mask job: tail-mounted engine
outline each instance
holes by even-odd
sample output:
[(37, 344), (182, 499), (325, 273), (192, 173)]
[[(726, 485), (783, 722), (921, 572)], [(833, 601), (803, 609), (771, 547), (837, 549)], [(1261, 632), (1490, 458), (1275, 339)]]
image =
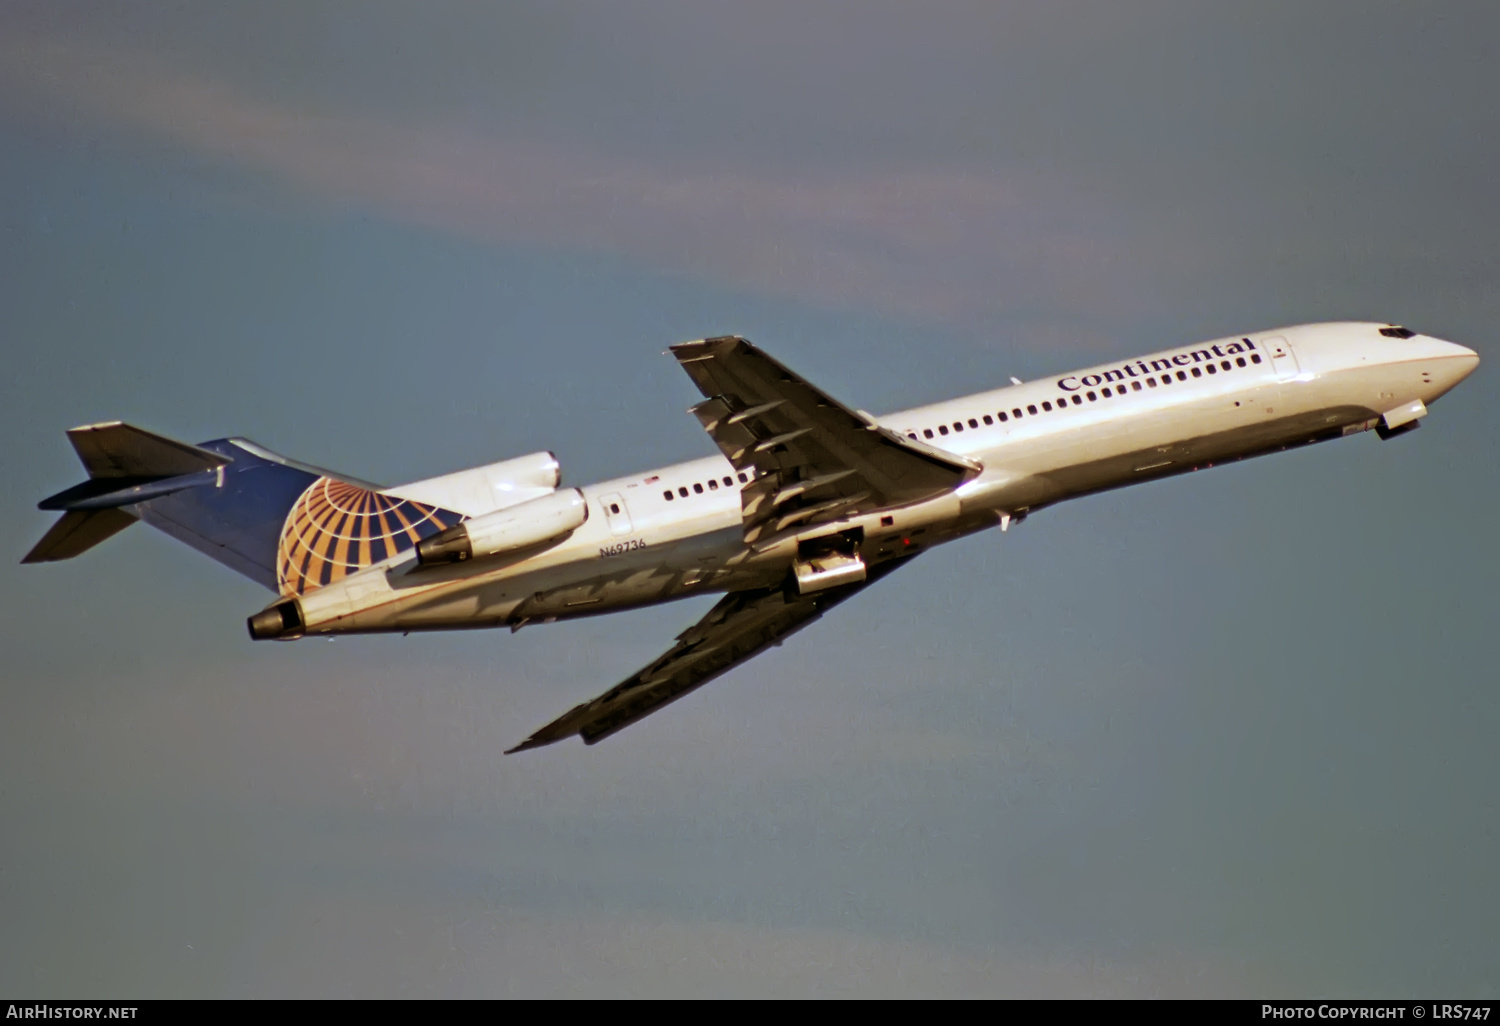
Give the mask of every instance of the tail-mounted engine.
[(442, 565), (511, 552), (558, 539), (569, 534), (583, 524), (588, 516), (588, 504), (579, 489), (565, 489), (500, 510), (467, 520), (423, 540), (416, 547), (418, 562), (425, 566)]

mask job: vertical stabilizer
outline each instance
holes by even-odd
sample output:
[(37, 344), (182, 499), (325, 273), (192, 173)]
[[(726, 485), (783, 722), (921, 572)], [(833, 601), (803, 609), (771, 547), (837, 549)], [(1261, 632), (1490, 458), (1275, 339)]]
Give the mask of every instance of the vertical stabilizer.
[(220, 439), (192, 446), (117, 421), (76, 428), (67, 433), (90, 479), (42, 501), (41, 508), (63, 511), (63, 515), (22, 561), (29, 563), (71, 559), (140, 520), (281, 594), (304, 594), (413, 547), (417, 542), (464, 519), (446, 508), (383, 493), (373, 486), (286, 459), (242, 438)]

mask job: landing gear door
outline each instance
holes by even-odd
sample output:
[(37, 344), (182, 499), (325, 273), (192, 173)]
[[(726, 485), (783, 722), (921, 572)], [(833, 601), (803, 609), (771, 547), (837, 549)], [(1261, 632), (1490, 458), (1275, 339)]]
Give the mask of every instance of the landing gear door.
[(1294, 352), (1288, 341), (1282, 337), (1271, 337), (1263, 340), (1261, 344), (1270, 359), (1278, 380), (1287, 380), (1298, 375), (1300, 369)]
[(627, 506), (623, 497), (620, 493), (611, 493), (600, 496), (599, 501), (611, 530), (612, 535), (617, 536), (631, 533), (632, 525)]

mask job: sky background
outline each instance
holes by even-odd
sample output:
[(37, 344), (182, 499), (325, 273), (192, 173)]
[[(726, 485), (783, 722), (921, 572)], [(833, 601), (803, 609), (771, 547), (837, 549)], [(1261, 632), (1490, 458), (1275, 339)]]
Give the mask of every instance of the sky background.
[[(1490, 3), (650, 3), (10, 3), (0, 6), (0, 553), (0, 993), (31, 996), (1495, 996), (1500, 989), (1500, 781), (1494, 336), (1500, 320), (1500, 10)], [(533, 729), (646, 664), (712, 599), (521, 631), (252, 644), (243, 624), (270, 593), (141, 526), (67, 564), (17, 565), (51, 521), (34, 503), (83, 477), (62, 431), (115, 417), (188, 441), (240, 434), (293, 457), (388, 485), (547, 448), (575, 485), (715, 451), (686, 410), (699, 396), (662, 350), (700, 336), (741, 333), (854, 407), (887, 411), (1212, 337), (1332, 318), (1398, 322), (1476, 348), (1487, 362), (1413, 433), (1385, 445), (1370, 435), (1080, 501), (936, 551), (785, 644), (606, 743), (500, 755)]]

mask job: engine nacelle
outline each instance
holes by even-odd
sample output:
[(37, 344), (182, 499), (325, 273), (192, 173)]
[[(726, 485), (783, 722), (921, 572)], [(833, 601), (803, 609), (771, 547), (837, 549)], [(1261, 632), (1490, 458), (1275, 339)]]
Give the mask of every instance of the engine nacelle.
[(384, 494), (400, 497), (475, 517), (520, 504), (552, 492), (560, 482), (560, 467), (555, 454), (544, 451), (484, 466), (472, 468), (387, 489)]
[(270, 639), (291, 640), (302, 636), (304, 625), (299, 602), (294, 598), (276, 604), (251, 617), (247, 620), (250, 635), (253, 640), (266, 640)]
[(465, 521), (419, 542), (416, 548), (418, 562), (424, 566), (448, 564), (510, 552), (558, 539), (572, 532), (588, 519), (588, 504), (579, 489), (565, 489)]

